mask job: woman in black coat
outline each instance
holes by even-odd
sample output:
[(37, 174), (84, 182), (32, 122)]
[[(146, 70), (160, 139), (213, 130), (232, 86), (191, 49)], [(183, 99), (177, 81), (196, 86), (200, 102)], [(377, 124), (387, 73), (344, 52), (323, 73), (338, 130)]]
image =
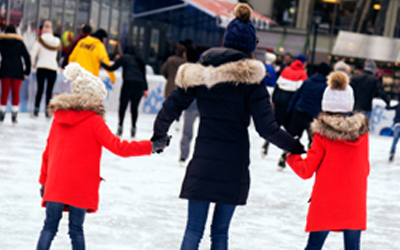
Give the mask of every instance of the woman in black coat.
[(123, 130), (123, 125), (125, 113), (129, 102), (130, 102), (131, 116), (132, 119), (131, 136), (134, 137), (136, 132), (136, 123), (138, 115), (138, 107), (141, 99), (143, 95), (147, 96), (147, 92), (148, 86), (146, 78), (145, 68), (145, 64), (138, 53), (133, 45), (128, 45), (124, 50), (124, 54), (111, 66), (101, 63), (102, 67), (109, 71), (114, 71), (122, 66), (123, 82), (120, 95), (119, 114), (119, 120), (118, 129), (116, 135), (121, 137)]
[[(0, 69), (1, 89), (0, 116), (0, 123), (4, 120), (9, 93), (11, 88), (12, 96), (12, 122), (16, 124), (18, 115), (20, 98), (19, 93), (22, 82), (23, 79), (29, 76), (31, 67), (31, 63), (29, 54), (23, 42), (22, 36), (18, 35), (13, 25), (9, 25), (6, 27), (5, 34), (0, 34), (0, 43), (1, 65)], [(21, 56), (24, 60), (25, 68), (21, 60)]]
[[(211, 235), (212, 249), (227, 249), (228, 230), (236, 205), (245, 205), (248, 195), (250, 182), (249, 173), (249, 144), (248, 127), (252, 117), (258, 134), (283, 149), (296, 153), (303, 153), (303, 146), (285, 131), (281, 130), (275, 121), (269, 95), (263, 82), (266, 73), (264, 64), (260, 61), (252, 59), (257, 42), (254, 26), (249, 19), (251, 11), (247, 4), (239, 4), (235, 9), (236, 18), (228, 25), (224, 39), (224, 48), (213, 48), (203, 53), (198, 64), (187, 63), (181, 66), (177, 73), (176, 82), (177, 88), (173, 90), (155, 119), (153, 141), (166, 135), (171, 124), (196, 98), (200, 117), (200, 122), (194, 155), (187, 167), (186, 173), (182, 186), (180, 197), (189, 200), (187, 226), (181, 249), (198, 249), (199, 244), (202, 237), (210, 203), (216, 203), (211, 228)], [(247, 14), (247, 18), (243, 18), (243, 13)]]

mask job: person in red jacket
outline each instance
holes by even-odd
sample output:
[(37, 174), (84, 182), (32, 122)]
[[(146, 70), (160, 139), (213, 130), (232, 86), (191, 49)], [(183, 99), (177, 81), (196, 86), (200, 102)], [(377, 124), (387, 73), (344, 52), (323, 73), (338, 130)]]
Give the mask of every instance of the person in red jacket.
[(368, 120), (363, 113), (353, 113), (354, 97), (352, 89), (349, 85), (349, 78), (344, 72), (333, 72), (328, 79), (328, 86), (323, 94), (322, 105), (322, 112), (311, 125), (311, 129), (314, 134), (312, 145), (304, 159), (299, 155), (289, 154), (286, 160), (288, 164), (298, 176), (304, 179), (309, 179), (315, 174), (315, 181), (311, 196), (307, 219), (306, 232), (310, 232), (306, 250), (314, 250), (321, 249), (327, 236), (330, 231), (342, 231), (344, 235), (345, 250), (359, 250), (361, 231), (366, 229), (367, 178), (370, 170), (369, 159)]
[[(296, 58), (294, 62), (291, 63), (289, 67), (287, 67), (283, 70), (276, 83), (272, 97), (272, 102), (273, 102), (275, 118), (279, 126), (283, 125), (287, 129), (288, 125), (289, 115), (287, 111), (289, 107), (290, 102), (296, 91), (301, 87), (303, 83), (308, 77), (305, 71), (307, 64), (307, 59), (305, 55), (299, 54)], [(285, 166), (286, 153), (283, 153), (280, 158), (278, 162), (278, 170), (280, 171), (284, 169), (286, 165)], [(269, 143), (266, 142), (263, 146), (262, 154), (265, 156), (267, 154), (268, 150)]]
[(58, 229), (58, 225), (64, 211), (69, 211), (69, 233), (73, 249), (85, 249), (85, 244), (83, 229), (83, 223), (86, 212), (97, 212), (99, 200), (99, 186), (101, 181), (100, 172), (100, 160), (103, 146), (115, 154), (123, 157), (149, 155), (153, 152), (161, 152), (169, 141), (169, 137), (165, 136), (152, 142), (148, 140), (138, 141), (122, 141), (111, 132), (104, 120), (105, 111), (101, 101), (108, 95), (104, 83), (97, 77), (85, 70), (76, 63), (71, 63), (66, 68), (64, 74), (67, 79), (71, 81), (71, 92), (58, 95), (51, 100), (48, 108), (49, 112), (54, 114), (54, 118), (47, 141), (47, 145), (42, 157), (42, 163), (39, 181), (42, 186), (41, 193), (43, 198), (42, 205), (46, 207), (46, 217), (37, 246), (37, 250), (49, 249), (52, 241)]

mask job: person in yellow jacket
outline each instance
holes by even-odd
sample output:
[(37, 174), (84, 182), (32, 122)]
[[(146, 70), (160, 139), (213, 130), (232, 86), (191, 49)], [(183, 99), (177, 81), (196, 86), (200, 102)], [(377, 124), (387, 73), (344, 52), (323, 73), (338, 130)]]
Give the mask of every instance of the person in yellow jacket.
[[(110, 66), (110, 61), (104, 44), (107, 39), (107, 33), (102, 29), (98, 29), (95, 33), (80, 40), (70, 55), (69, 59), (69, 63), (73, 62), (77, 62), (82, 67), (90, 72), (95, 76), (99, 76), (100, 66), (101, 68), (100, 61)], [(114, 83), (115, 81), (115, 76), (113, 72), (107, 71), (109, 75), (111, 82)]]

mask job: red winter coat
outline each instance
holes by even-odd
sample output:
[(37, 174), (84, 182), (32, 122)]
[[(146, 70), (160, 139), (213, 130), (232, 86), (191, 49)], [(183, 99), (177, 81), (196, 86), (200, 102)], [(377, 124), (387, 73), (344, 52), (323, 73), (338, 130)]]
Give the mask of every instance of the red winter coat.
[(360, 114), (356, 114), (350, 117), (336, 116), (331, 116), (323, 113), (311, 124), (311, 129), (315, 133), (313, 139), (312, 146), (307, 153), (307, 157), (304, 159), (299, 155), (290, 154), (287, 158), (287, 162), (297, 175), (304, 179), (311, 178), (315, 172), (315, 181), (311, 196), (311, 200), (308, 213), (306, 232), (327, 230), (340, 231), (344, 229), (355, 230), (366, 230), (366, 213), (367, 179), (369, 173), (368, 132), (368, 122), (364, 115)]
[[(94, 111), (90, 110), (84, 110), (78, 111), (70, 109), (68, 110), (57, 110), (54, 114), (54, 120), (52, 124), (43, 157), (40, 177), (39, 181), (45, 188), (42, 204), (45, 207), (45, 202), (49, 201), (58, 202), (77, 207), (86, 209), (90, 212), (94, 212), (98, 210), (100, 175), (100, 161), (103, 146), (115, 154), (125, 157), (131, 156), (150, 155), (152, 150), (151, 142), (147, 140), (137, 142), (122, 141), (111, 132), (102, 117)], [(64, 102), (59, 102), (62, 106)]]

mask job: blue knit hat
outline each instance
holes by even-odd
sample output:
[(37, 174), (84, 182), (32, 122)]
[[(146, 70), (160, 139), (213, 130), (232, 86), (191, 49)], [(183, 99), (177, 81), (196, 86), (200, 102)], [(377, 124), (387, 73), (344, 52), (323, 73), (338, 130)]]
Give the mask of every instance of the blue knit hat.
[(245, 52), (254, 52), (256, 48), (257, 44), (256, 28), (250, 20), (252, 13), (252, 9), (247, 4), (241, 3), (236, 6), (234, 10), (234, 15), (236, 18), (231, 21), (228, 25), (225, 32), (223, 46), (226, 47), (231, 48)]
[(299, 54), (296, 58), (296, 60), (300, 60), (303, 64), (306, 62), (307, 62), (307, 57), (303, 54)]

